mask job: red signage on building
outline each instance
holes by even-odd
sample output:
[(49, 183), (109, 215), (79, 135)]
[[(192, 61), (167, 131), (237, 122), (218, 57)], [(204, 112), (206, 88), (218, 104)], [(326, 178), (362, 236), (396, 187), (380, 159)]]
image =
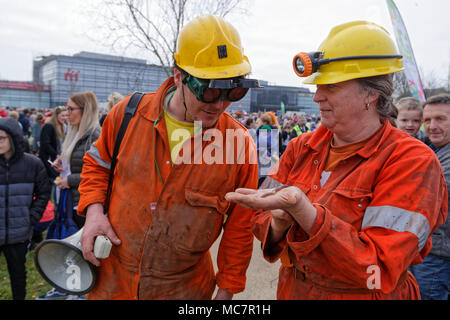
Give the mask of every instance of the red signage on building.
[(27, 90), (36, 91), (51, 91), (51, 87), (47, 85), (38, 84), (31, 82), (8, 81), (7, 81), (0, 81), (0, 88), (7, 89)]
[(72, 68), (68, 68), (66, 73), (64, 75), (64, 80), (67, 81), (73, 81), (77, 82), (79, 77), (80, 71), (76, 71), (71, 69)]

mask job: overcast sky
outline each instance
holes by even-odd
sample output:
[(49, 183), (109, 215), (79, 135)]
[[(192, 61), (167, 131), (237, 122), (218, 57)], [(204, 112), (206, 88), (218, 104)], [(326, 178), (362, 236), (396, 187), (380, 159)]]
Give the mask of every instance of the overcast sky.
[[(394, 35), (385, 0), (253, 0), (250, 17), (230, 17), (230, 21), (240, 32), (245, 52), (248, 56), (253, 68), (252, 76), (278, 85), (301, 86), (301, 81), (292, 71), (292, 57), (300, 51), (314, 51), (325, 38), (333, 26), (353, 20), (369, 20), (380, 24)], [(81, 51), (112, 53), (109, 48), (101, 47), (86, 35), (90, 31), (85, 17), (81, 16), (80, 5), (88, 4), (87, 0), (0, 0), (0, 79), (26, 81), (32, 80), (32, 58), (42, 55), (57, 54), (71, 55)], [(449, 75), (450, 49), (450, 20), (448, 16), (450, 9), (450, 0), (395, 0), (408, 30), (417, 63), (425, 77), (432, 73), (443, 79)]]

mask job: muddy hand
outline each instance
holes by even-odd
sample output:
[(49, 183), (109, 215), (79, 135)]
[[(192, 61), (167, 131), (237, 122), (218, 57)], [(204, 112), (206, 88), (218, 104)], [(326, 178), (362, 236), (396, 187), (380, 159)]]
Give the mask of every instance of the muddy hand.
[(88, 210), (86, 216), (86, 220), (81, 238), (82, 250), (84, 259), (90, 262), (96, 266), (100, 266), (100, 260), (95, 257), (94, 250), (94, 245), (96, 237), (104, 235), (115, 245), (120, 245), (121, 241), (120, 240), (115, 233), (108, 219), (104, 214), (103, 210), (103, 206), (100, 204), (93, 204), (88, 207)]

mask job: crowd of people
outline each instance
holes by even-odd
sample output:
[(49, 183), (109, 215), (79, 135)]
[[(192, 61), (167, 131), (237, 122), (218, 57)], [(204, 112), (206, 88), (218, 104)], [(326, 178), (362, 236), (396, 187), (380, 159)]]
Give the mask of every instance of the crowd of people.
[[(424, 103), (412, 97), (392, 101), (393, 88), (392, 74), (403, 70), (402, 62), (388, 33), (375, 23), (356, 21), (335, 27), (319, 48), (322, 55), (301, 53), (294, 58), (294, 71), (305, 83), (318, 86), (313, 99), (319, 106), (320, 114), (226, 111), (232, 102), (242, 99), (250, 88), (259, 86), (258, 81), (247, 78), (251, 71), (249, 59), (244, 55), (237, 30), (222, 18), (209, 15), (196, 18), (184, 27), (178, 38), (174, 72), (155, 93), (146, 94), (135, 104), (134, 98), (111, 94), (107, 117), (100, 114), (94, 92), (79, 92), (69, 96), (66, 106), (45, 110), (8, 110), (0, 121), (0, 169), (2, 173), (0, 200), (6, 205), (0, 207), (0, 249), (6, 256), (14, 299), (25, 299), (25, 253), (47, 233), (47, 237), (64, 238), (82, 228), (81, 243), (84, 259), (96, 266), (97, 280), (87, 299), (213, 299), (225, 300), (244, 290), (255, 237), (260, 240), (264, 258), (269, 262), (280, 260), (277, 299), (447, 299), (449, 288), (450, 234), (448, 218), (448, 189), (450, 178), (450, 96), (446, 94), (431, 97)], [(96, 236), (107, 236), (113, 244), (109, 258), (98, 260), (93, 251)], [(230, 144), (225, 141), (228, 131), (243, 132), (243, 145)], [(215, 273), (209, 250), (221, 233)], [(63, 298), (67, 295), (54, 288), (39, 299)], [(243, 150), (250, 151), (245, 161), (231, 161), (227, 155), (239, 155)], [(214, 158), (214, 162), (198, 161), (198, 149)], [(204, 137), (199, 144), (197, 137), (210, 129), (215, 138)], [(44, 222), (42, 218), (47, 210), (53, 211), (53, 218)], [(121, 143), (115, 160), (113, 154), (119, 134)], [(69, 224), (57, 225), (62, 214)], [(15, 201), (21, 204), (12, 210), (7, 206)], [(129, 121), (127, 130), (121, 125), (124, 118)], [(252, 153), (257, 155), (257, 163), (250, 160)], [(196, 126), (200, 121), (203, 127), (201, 133)], [(180, 157), (194, 160), (177, 162)]]
[[(28, 250), (33, 250), (37, 244), (44, 240), (44, 232), (47, 239), (64, 239), (83, 227), (85, 219), (76, 214), (76, 210), (79, 197), (78, 187), (80, 183), (84, 155), (100, 134), (103, 113), (99, 111), (97, 98), (92, 91), (74, 93), (69, 99), (66, 105), (54, 108), (40, 109), (2, 108), (0, 126), (5, 136), (11, 137), (9, 144), (11, 155), (2, 152), (3, 166), (9, 163), (0, 183), (14, 192), (9, 196), (5, 194), (4, 199), (12, 209), (10, 214), (7, 206), (5, 206), (1, 243), (0, 248), (5, 254), (10, 275), (13, 299), (25, 299), (25, 281), (26, 277), (25, 256)], [(54, 289), (37, 299), (76, 298)], [(109, 98), (107, 112), (123, 97), (117, 93), (112, 93)], [(32, 214), (31, 219), (24, 219), (18, 223), (16, 214)], [(18, 201), (22, 207), (30, 206), (23, 212), (17, 209), (18, 204), (14, 201)], [(33, 188), (24, 185), (24, 183), (33, 184)], [(67, 203), (66, 208), (60, 206)], [(26, 194), (26, 198), (20, 197)]]

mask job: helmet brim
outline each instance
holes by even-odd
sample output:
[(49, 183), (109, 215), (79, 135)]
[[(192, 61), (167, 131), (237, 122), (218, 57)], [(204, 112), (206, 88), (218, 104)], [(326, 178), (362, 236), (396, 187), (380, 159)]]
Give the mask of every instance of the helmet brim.
[(203, 79), (220, 79), (233, 78), (246, 75), (251, 72), (251, 66), (247, 59), (244, 59), (242, 63), (235, 65), (219, 66), (215, 66), (208, 68), (198, 68), (191, 66), (185, 66), (179, 65), (179, 67), (191, 75), (198, 78)]
[(377, 70), (375, 69), (371, 71), (367, 70), (362, 73), (352, 73), (332, 72), (320, 73), (322, 72), (317, 72), (308, 77), (304, 79), (303, 84), (317, 85), (328, 84), (333, 84), (350, 80), (355, 79), (364, 78), (383, 75), (396, 73), (405, 70), (402, 66), (401, 68), (388, 68), (384, 71)]

